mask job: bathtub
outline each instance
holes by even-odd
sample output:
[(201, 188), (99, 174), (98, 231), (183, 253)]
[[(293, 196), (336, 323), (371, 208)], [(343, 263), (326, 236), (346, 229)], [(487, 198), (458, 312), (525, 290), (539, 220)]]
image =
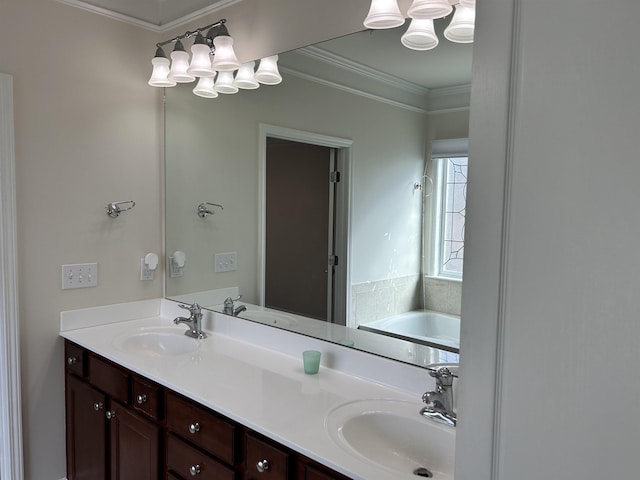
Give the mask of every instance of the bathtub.
[(357, 327), (363, 330), (403, 339), (417, 343), (458, 353), (459, 347), (460, 317), (427, 310), (423, 311), (413, 311), (369, 322), (362, 323)]

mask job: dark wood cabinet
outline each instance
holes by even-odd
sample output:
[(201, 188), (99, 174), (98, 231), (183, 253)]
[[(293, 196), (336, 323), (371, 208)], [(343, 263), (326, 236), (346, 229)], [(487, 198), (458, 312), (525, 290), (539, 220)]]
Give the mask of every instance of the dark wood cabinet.
[(68, 375), (66, 382), (66, 427), (67, 475), (69, 480), (106, 480), (106, 434), (105, 411), (107, 400), (105, 395), (92, 387), (87, 383), (74, 376)]
[(348, 478), (253, 431), (199, 404), (78, 346), (66, 340), (65, 349), (67, 480), (188, 480), (195, 477), (204, 480), (349, 480)]
[(129, 407), (131, 374), (124, 369), (92, 354), (67, 341), (65, 352), (67, 475), (68, 480), (157, 480), (163, 474), (162, 427)]

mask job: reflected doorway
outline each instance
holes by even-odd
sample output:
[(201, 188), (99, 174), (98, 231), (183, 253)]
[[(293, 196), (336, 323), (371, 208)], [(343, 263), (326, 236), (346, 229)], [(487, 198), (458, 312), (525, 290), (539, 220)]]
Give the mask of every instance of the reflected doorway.
[(267, 307), (346, 326), (347, 319), (349, 256), (348, 252), (349, 224), (349, 176), (351, 140), (342, 139), (261, 124), (260, 183), (260, 263), (259, 290), (260, 304)]

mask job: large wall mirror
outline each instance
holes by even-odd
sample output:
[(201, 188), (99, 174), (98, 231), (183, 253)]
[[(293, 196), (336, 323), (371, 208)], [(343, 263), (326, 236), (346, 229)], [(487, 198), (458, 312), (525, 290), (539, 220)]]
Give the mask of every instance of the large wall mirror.
[[(440, 43), (433, 51), (410, 51), (399, 42), (404, 29), (365, 31), (279, 55), (282, 83), (207, 100), (193, 95), (191, 84), (165, 89), (165, 185), (166, 297), (179, 301), (200, 303), (203, 307), (223, 311), (225, 298), (243, 297), (226, 309), (228, 313), (418, 365), (457, 361), (457, 345), (446, 330), (436, 340), (378, 328), (379, 323), (408, 312), (435, 311), (446, 315), (428, 320), (445, 329), (460, 311), (461, 279), (434, 277), (432, 230), (442, 223), (433, 214), (446, 199), (436, 199), (447, 166), (431, 157), (433, 146), (440, 141), (441, 156), (453, 161), (466, 156), (463, 139), (467, 138), (472, 46), (447, 42), (442, 35), (443, 24), (436, 22)], [(453, 162), (453, 174), (466, 176), (466, 167)], [(407, 326), (417, 321), (406, 314)]]

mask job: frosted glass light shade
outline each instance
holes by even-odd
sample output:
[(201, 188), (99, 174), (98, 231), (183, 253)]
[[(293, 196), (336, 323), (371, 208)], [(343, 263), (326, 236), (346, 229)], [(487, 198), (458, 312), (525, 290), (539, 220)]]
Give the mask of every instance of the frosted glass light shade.
[(282, 79), (281, 75), (279, 73), (277, 63), (278, 59), (278, 55), (274, 55), (261, 59), (257, 70), (255, 73), (255, 79), (262, 84), (271, 85), (275, 85), (281, 83)]
[(405, 20), (399, 9), (397, 0), (372, 0), (369, 12), (363, 23), (366, 28), (375, 29), (383, 29), (394, 28), (402, 25)]
[(218, 73), (214, 88), (217, 92), (225, 94), (233, 94), (238, 92), (240, 90), (234, 84), (234, 79), (232, 71), (223, 71)]
[(198, 77), (213, 77), (216, 71), (212, 68), (211, 63), (210, 47), (205, 44), (196, 43), (191, 47), (192, 55), (191, 62), (187, 71), (191, 75)]
[(185, 51), (180, 39), (176, 43), (174, 50), (171, 54), (171, 68), (168, 77), (169, 81), (174, 81), (178, 83), (188, 83), (194, 81), (195, 77), (188, 73), (189, 63), (189, 54)]
[(219, 72), (236, 70), (240, 67), (240, 63), (236, 56), (233, 47), (233, 41), (232, 37), (224, 35), (218, 35), (213, 40), (214, 50), (215, 52), (212, 64), (213, 69)]
[(435, 32), (433, 19), (412, 19), (409, 27), (405, 33), (401, 38), (401, 43), (406, 47), (415, 50), (429, 50), (434, 48), (438, 45), (439, 40)]
[(234, 82), (234, 85), (242, 89), (255, 89), (259, 87), (259, 82), (255, 78), (254, 74), (254, 70), (255, 62), (251, 61), (241, 65), (236, 74)]
[(450, 14), (454, 10), (448, 0), (414, 0), (408, 10), (407, 13), (410, 18), (417, 19), (433, 19), (442, 18)]
[(195, 95), (206, 98), (214, 98), (218, 97), (218, 93), (214, 89), (214, 77), (201, 77), (193, 91)]
[(152, 62), (153, 68), (151, 76), (148, 82), (149, 85), (155, 87), (172, 87), (176, 85), (176, 82), (168, 80), (168, 76), (170, 69), (170, 61), (165, 57), (153, 57)]
[(449, 25), (444, 31), (444, 36), (450, 41), (458, 43), (473, 43), (475, 16), (475, 8), (465, 7), (459, 4), (456, 8), (454, 16)]
[(474, 8), (476, 4), (476, 0), (460, 0), (459, 3), (461, 6), (470, 7)]

